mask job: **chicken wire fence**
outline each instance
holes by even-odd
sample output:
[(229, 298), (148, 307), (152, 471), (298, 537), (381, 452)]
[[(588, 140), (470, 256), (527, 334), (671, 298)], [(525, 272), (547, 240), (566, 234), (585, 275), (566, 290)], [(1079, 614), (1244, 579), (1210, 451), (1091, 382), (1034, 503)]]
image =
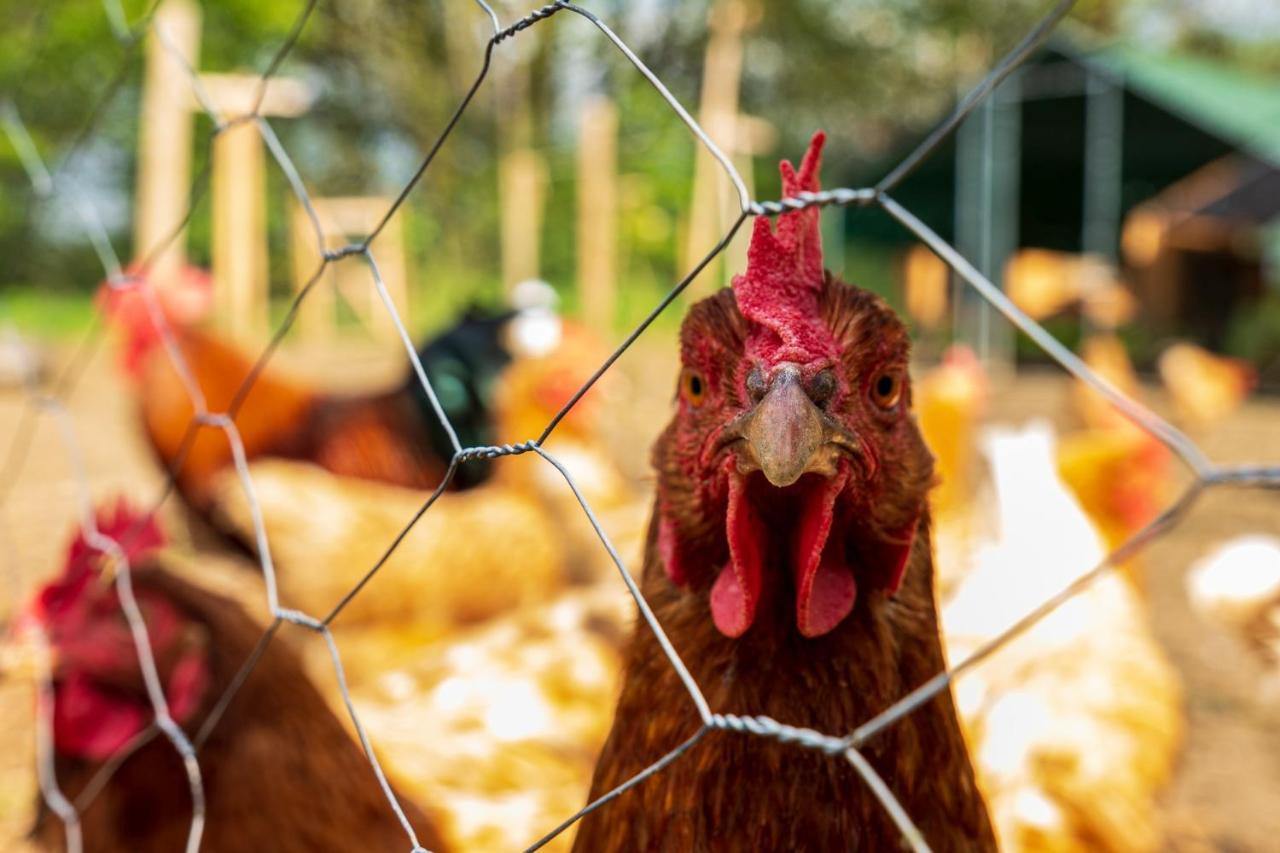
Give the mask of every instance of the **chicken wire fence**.
[[(72, 414), (62, 399), (74, 389), (102, 337), (103, 325), (97, 317), (59, 376), (43, 389), (31, 369), (25, 372), (25, 405), (0, 472), (0, 523), (5, 514), (41, 417), (53, 419), (77, 485), (81, 533), (89, 547), (116, 564), (114, 583), (131, 633), (155, 722), (106, 763), (73, 802), (61, 790), (54, 772), (52, 671), (45, 639), (39, 636), (36, 748), (38, 781), (44, 800), (65, 825), (68, 851), (82, 849), (80, 816), (126, 759), (142, 745), (161, 735), (171, 743), (185, 767), (193, 808), (185, 849), (196, 852), (203, 836), (206, 809), (199, 751), (282, 624), (288, 621), (324, 637), (343, 699), (368, 761), (414, 852), (424, 850), (384, 774), (351, 699), (331, 623), (374, 576), (421, 517), (446, 490), (460, 465), (478, 459), (534, 453), (563, 476), (696, 708), (702, 723), (692, 736), (632, 778), (582, 808), (528, 847), (538, 850), (581, 818), (678, 760), (712, 730), (727, 730), (780, 741), (850, 762), (915, 851), (929, 849), (921, 832), (860, 750), (865, 743), (936, 696), (959, 677), (1174, 525), (1207, 489), (1222, 487), (1280, 488), (1280, 465), (1224, 466), (1211, 461), (1186, 434), (1112, 385), (1026, 314), (951, 245), (892, 197), (893, 190), (1040, 44), (1073, 6), (1073, 0), (1059, 0), (911, 153), (874, 186), (806, 192), (771, 202), (753, 199), (736, 168), (658, 77), (598, 15), (568, 0), (548, 4), (505, 26), (486, 0), (474, 0), (492, 27), (478, 74), (412, 175), (372, 231), (361, 241), (332, 250), (307, 189), (289, 155), (261, 111), (269, 82), (297, 43), (318, 3), (308, 0), (260, 76), (252, 110), (226, 119), (218, 113), (198, 76), (155, 15), (159, 0), (131, 24), (119, 0), (101, 0), (102, 9), (122, 50), (121, 68), (54, 169), (46, 165), (9, 93), (0, 103), (0, 126), (19, 159), (37, 198), (60, 197), (71, 205), (103, 267), (111, 290), (139, 293), (194, 411), (162, 488), (143, 518), (117, 539), (98, 530), (85, 465)], [(850, 732), (824, 733), (765, 717), (718, 713), (712, 708), (662, 628), (571, 474), (543, 445), (565, 415), (726, 246), (749, 218), (831, 206), (880, 207), (934, 252), (973, 289), (1077, 379), (1092, 387), (1130, 420), (1167, 446), (1188, 467), (1193, 479), (1162, 512), (1087, 571), (1008, 628)], [(487, 77), (494, 49), (561, 12), (587, 19), (649, 83), (724, 172), (737, 195), (739, 215), (706, 255), (667, 292), (535, 438), (513, 445), (463, 447), (445, 414), (378, 268), (372, 244), (423, 177)], [(328, 266), (354, 256), (363, 260), (415, 373), (454, 449), (445, 477), (360, 581), (322, 618), (281, 606), (264, 520), (234, 417)], [(179, 62), (199, 106), (213, 120), (211, 139), (241, 124), (255, 127), (311, 223), (322, 261), (298, 294), (224, 412), (210, 411), (147, 278), (147, 269), (183, 231), (209, 181), (208, 166), (195, 177), (190, 206), (164, 239), (126, 272), (96, 209), (66, 179), (64, 167), (94, 133), (105, 103), (124, 80), (123, 69), (149, 33)], [(189, 735), (174, 721), (162, 688), (146, 625), (133, 592), (127, 547), (170, 495), (199, 429), (221, 430), (231, 448), (234, 468), (249, 507), (271, 620), (254, 649), (194, 735)]]

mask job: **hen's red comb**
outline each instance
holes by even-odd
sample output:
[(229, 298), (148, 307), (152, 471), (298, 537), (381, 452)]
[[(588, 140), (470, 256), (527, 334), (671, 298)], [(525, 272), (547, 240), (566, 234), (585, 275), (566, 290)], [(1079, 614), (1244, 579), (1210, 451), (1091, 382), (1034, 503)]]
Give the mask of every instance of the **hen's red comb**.
[[(745, 273), (734, 277), (732, 284), (740, 312), (753, 326), (747, 344), (749, 353), (756, 359), (771, 365), (786, 361), (804, 364), (835, 357), (835, 341), (820, 320), (818, 301), (824, 278), (818, 208), (812, 207), (780, 215), (776, 231), (766, 217), (758, 217), (754, 224)], [(788, 160), (781, 161), (780, 169), (784, 197), (792, 197), (802, 192), (817, 192), (820, 188), (818, 175), (825, 135), (821, 130), (815, 134), (797, 172)]]
[[(96, 574), (94, 557), (103, 553), (89, 543), (83, 531), (78, 529), (69, 545), (62, 575), (40, 589), (28, 612), (29, 617), (47, 623), (51, 620), (65, 621), (76, 613), (83, 613), (86, 603), (85, 591), (90, 588)], [(154, 516), (148, 517), (134, 508), (121, 496), (112, 508), (102, 507), (97, 511), (95, 524), (99, 533), (119, 543), (131, 565), (167, 543), (167, 536)]]
[[(103, 506), (96, 513), (96, 526), (99, 533), (119, 543), (122, 547), (128, 560), (132, 563), (166, 544), (167, 536), (154, 515), (148, 516), (131, 505), (124, 497), (119, 497), (113, 507)], [(91, 565), (90, 557), (100, 552), (87, 541), (83, 531), (79, 531), (70, 544), (67, 555), (67, 567), (74, 572), (77, 567)]]

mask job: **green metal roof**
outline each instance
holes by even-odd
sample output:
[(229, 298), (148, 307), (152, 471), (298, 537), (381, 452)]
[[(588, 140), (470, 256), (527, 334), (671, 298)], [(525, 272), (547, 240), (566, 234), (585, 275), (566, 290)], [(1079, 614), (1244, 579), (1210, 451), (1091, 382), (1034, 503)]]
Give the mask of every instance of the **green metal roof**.
[(1150, 52), (1126, 46), (1113, 45), (1095, 50), (1071, 50), (1078, 60), (1109, 72), (1121, 78), (1132, 92), (1256, 156), (1280, 167), (1280, 79), (1249, 73), (1206, 59)]

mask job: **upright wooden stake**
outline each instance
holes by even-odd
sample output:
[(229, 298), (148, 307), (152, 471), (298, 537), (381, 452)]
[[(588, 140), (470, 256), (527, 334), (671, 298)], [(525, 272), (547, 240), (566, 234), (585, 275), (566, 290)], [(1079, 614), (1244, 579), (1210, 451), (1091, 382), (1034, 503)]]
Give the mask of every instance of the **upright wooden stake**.
[(588, 100), (583, 109), (578, 138), (577, 208), (578, 212), (577, 236), (578, 282), (584, 320), (590, 328), (603, 332), (611, 331), (615, 321), (617, 273), (617, 112), (613, 102), (603, 96)]
[[(739, 148), (739, 93), (743, 60), (743, 34), (758, 21), (760, 10), (757, 4), (740, 0), (717, 0), (711, 10), (708, 20), (711, 31), (707, 46), (699, 111), (699, 123), (717, 145), (730, 156)], [(681, 276), (698, 263), (722, 235), (724, 225), (737, 216), (739, 201), (730, 183), (723, 177), (721, 168), (704, 148), (698, 145), (695, 162), (694, 189), (682, 266), (677, 272)], [(702, 273), (699, 291), (706, 292), (719, 284), (723, 273), (721, 264), (714, 262)], [(743, 160), (735, 163), (748, 181), (751, 169), (742, 169)]]
[(521, 281), (539, 277), (541, 234), (547, 179), (547, 167), (543, 158), (532, 146), (534, 131), (531, 64), (533, 57), (528, 49), (519, 49), (511, 57), (511, 61), (495, 69), (498, 85), (492, 88), (499, 161), (498, 180), (502, 278), (505, 291), (510, 294), (512, 288)]
[[(201, 20), (200, 10), (192, 0), (165, 0), (154, 13), (153, 26), (146, 38), (146, 61), (140, 121), (137, 188), (133, 256), (142, 260), (168, 240), (167, 244), (152, 260), (151, 277), (160, 287), (171, 281), (185, 262), (185, 228), (174, 237), (173, 231), (184, 220), (190, 200), (193, 119), (189, 111), (190, 93), (188, 69), (198, 67)], [(185, 60), (187, 67), (173, 54), (176, 50)], [(162, 31), (168, 46), (156, 34)]]
[[(265, 154), (259, 128), (251, 119), (228, 127), (217, 136), (213, 144), (213, 263), (215, 312), (222, 326), (232, 337), (251, 340), (264, 336), (268, 327), (268, 253), (266, 227)], [(237, 119), (251, 113), (257, 101), (261, 80), (257, 75), (225, 74), (202, 74), (200, 80), (222, 120)], [(311, 92), (301, 81), (278, 77), (272, 78), (256, 111), (259, 116), (297, 116), (310, 106)]]
[(224, 329), (234, 338), (255, 339), (265, 334), (268, 324), (268, 254), (266, 236), (266, 213), (264, 153), (257, 127), (247, 122), (224, 131), (213, 143), (212, 246), (216, 312)]
[[(302, 334), (311, 339), (330, 339), (336, 329), (336, 306), (339, 295), (375, 335), (386, 341), (398, 341), (398, 332), (377, 291), (368, 265), (357, 257), (330, 264), (303, 304), (299, 318)], [(354, 197), (312, 197), (312, 203), (325, 235), (325, 250), (335, 250), (369, 235), (392, 204), (392, 198), (384, 196), (358, 196)], [(385, 287), (402, 321), (409, 324), (407, 268), (401, 209), (384, 226), (372, 248)], [(321, 256), (312, 220), (300, 204), (294, 203), (291, 215), (291, 244), (295, 290), (301, 290), (320, 266)]]
[(518, 282), (539, 277), (540, 263), (540, 244), (547, 177), (547, 169), (544, 159), (539, 153), (528, 147), (518, 147), (502, 155), (499, 165), (499, 172), (502, 261), (502, 278), (507, 292)]
[[(302, 291), (321, 267), (323, 259), (322, 248), (318, 240), (313, 222), (302, 204), (295, 199), (290, 204), (290, 253), (295, 292)], [(300, 307), (296, 325), (301, 337), (314, 340), (329, 340), (335, 329), (335, 295), (323, 272), (311, 289)], [(324, 248), (328, 250), (330, 241), (326, 240)]]

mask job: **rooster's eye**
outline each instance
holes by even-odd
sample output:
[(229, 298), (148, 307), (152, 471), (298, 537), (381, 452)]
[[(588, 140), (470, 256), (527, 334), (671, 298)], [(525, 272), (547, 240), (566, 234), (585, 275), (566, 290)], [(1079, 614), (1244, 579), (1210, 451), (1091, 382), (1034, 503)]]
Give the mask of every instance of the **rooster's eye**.
[(870, 390), (870, 395), (874, 403), (882, 409), (889, 410), (895, 407), (901, 398), (902, 384), (900, 378), (893, 374), (885, 373), (878, 376), (874, 381)]
[(701, 374), (691, 369), (685, 369), (681, 375), (680, 388), (681, 396), (692, 406), (700, 406), (706, 396), (706, 384)]

